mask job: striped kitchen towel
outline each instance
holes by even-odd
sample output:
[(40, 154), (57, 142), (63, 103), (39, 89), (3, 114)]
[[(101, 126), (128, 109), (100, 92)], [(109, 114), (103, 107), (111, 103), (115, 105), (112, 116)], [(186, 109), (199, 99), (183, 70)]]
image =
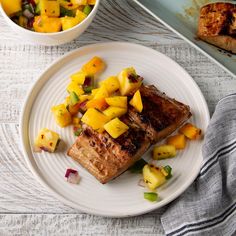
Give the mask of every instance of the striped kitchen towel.
[(204, 161), (199, 175), (192, 185), (176, 200), (170, 204), (166, 211), (162, 216), (161, 219), (166, 235), (170, 236), (191, 235), (227, 236), (236, 235), (236, 94), (232, 94), (222, 99), (217, 106), (205, 135), (205, 139), (202, 152)]

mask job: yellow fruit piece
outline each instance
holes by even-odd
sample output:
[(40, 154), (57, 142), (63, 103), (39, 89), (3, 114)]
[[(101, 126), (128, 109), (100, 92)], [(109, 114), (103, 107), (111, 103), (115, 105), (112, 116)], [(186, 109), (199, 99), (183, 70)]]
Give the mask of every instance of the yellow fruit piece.
[(46, 128), (42, 128), (38, 134), (37, 138), (36, 138), (34, 143), (35, 147), (41, 150), (47, 151), (50, 152), (54, 152), (57, 146), (58, 142), (60, 138), (58, 134), (57, 133)]
[(87, 16), (85, 13), (78, 9), (76, 10), (76, 14), (75, 18), (76, 18), (80, 21), (78, 22), (82, 22)]
[(101, 133), (104, 131), (104, 125), (109, 121), (109, 117), (105, 116), (104, 114), (93, 108), (89, 108), (83, 116), (81, 120), (84, 123), (91, 127), (98, 132)]
[(172, 145), (175, 146), (176, 149), (184, 149), (186, 145), (186, 139), (184, 135), (182, 134), (178, 134), (173, 136), (168, 137), (166, 141), (168, 145)]
[(155, 146), (153, 150), (153, 158), (154, 160), (158, 160), (174, 157), (176, 156), (176, 150), (175, 146), (171, 145), (162, 145), (160, 146)]
[(64, 127), (70, 124), (71, 124), (72, 118), (70, 112), (67, 110), (65, 105), (63, 104), (59, 104), (61, 105), (53, 106), (51, 109), (52, 113), (53, 111), (54, 117), (55, 119), (57, 124), (61, 127)]
[(94, 57), (88, 62), (84, 65), (82, 67), (82, 71), (88, 74), (95, 75), (93, 74), (97, 74), (103, 71), (105, 67), (105, 65), (104, 61), (100, 58), (96, 56)]
[(83, 95), (81, 94), (84, 94), (84, 92), (82, 88), (80, 87), (82, 86), (80, 86), (76, 83), (72, 81), (67, 87), (67, 92), (69, 93), (74, 92), (78, 95), (77, 96)]
[(75, 26), (80, 23), (79, 19), (75, 17), (71, 17), (65, 16), (66, 17), (62, 17), (60, 18), (62, 26), (62, 30), (64, 31), (69, 29)]
[(111, 106), (123, 108), (127, 109), (127, 97), (125, 96), (116, 96), (112, 97), (106, 98), (105, 99), (108, 105), (109, 104)]
[(80, 85), (83, 85), (86, 78), (87, 74), (83, 72), (78, 72), (76, 73), (71, 75), (70, 77), (72, 81)]
[(193, 125), (189, 123), (186, 123), (184, 126), (179, 129), (179, 132), (183, 134), (188, 138), (191, 140), (195, 140), (199, 138), (201, 135), (201, 129), (200, 129)]
[(69, 1), (69, 2), (65, 0), (58, 0), (60, 5), (65, 8), (69, 10), (74, 10), (78, 8), (79, 6), (79, 4), (76, 4)]
[(50, 33), (59, 32), (61, 31), (61, 22), (59, 18), (50, 18), (46, 16), (35, 16), (35, 20), (33, 24), (33, 27), (36, 32), (46, 33)]
[(109, 97), (109, 94), (105, 86), (101, 86), (96, 92), (94, 96), (94, 99), (106, 98)]
[(78, 125), (80, 122), (80, 118), (76, 117), (73, 117), (72, 122), (73, 125)]
[(96, 4), (96, 0), (87, 0), (87, 4), (91, 5), (95, 5)]
[(93, 97), (95, 96), (99, 89), (100, 88), (95, 88), (97, 89), (92, 89), (91, 94)]
[(93, 99), (87, 102), (86, 105), (87, 109), (92, 108), (93, 108), (97, 109), (101, 111), (105, 110), (108, 106), (108, 105), (105, 100), (104, 98), (101, 98), (97, 99)]
[(1, 0), (0, 2), (4, 10), (8, 16), (11, 16), (18, 12), (22, 10), (22, 0)]
[(119, 117), (123, 115), (127, 112), (127, 109), (125, 108), (115, 107), (111, 106), (109, 107), (105, 110), (102, 112), (107, 116), (111, 118), (109, 119), (112, 119), (116, 117)]
[(108, 78), (104, 80), (99, 83), (100, 86), (105, 85), (105, 86), (107, 90), (110, 94), (116, 91), (120, 88), (120, 86), (117, 76), (112, 76), (108, 77)]
[(144, 166), (143, 171), (143, 177), (144, 181), (150, 190), (154, 190), (158, 187), (165, 183), (166, 181), (165, 175), (163, 175), (162, 171), (161, 173), (161, 169), (152, 165), (148, 165), (148, 164)]
[(86, 100), (90, 100), (94, 97), (92, 95), (84, 94), (79, 96), (79, 101), (80, 103), (86, 101)]
[(114, 138), (117, 138), (128, 130), (129, 128), (126, 124), (121, 121), (120, 120), (119, 118), (115, 118), (104, 125), (105, 130)]
[(81, 5), (86, 5), (87, 4), (87, 0), (71, 0), (71, 3)]
[(139, 78), (141, 77), (138, 77), (134, 68), (132, 66), (131, 68), (127, 68), (123, 70), (119, 73), (118, 78), (120, 85), (120, 92), (122, 96), (127, 95), (133, 94), (141, 85), (142, 83), (142, 79)]
[(45, 15), (49, 17), (59, 17), (60, 15), (60, 8), (59, 1), (55, 0), (52, 1), (48, 0), (40, 0), (40, 11), (41, 15)]
[(141, 95), (139, 90), (137, 91), (136, 91), (133, 97), (130, 102), (130, 106), (131, 104), (138, 112), (142, 112), (143, 108), (142, 100)]

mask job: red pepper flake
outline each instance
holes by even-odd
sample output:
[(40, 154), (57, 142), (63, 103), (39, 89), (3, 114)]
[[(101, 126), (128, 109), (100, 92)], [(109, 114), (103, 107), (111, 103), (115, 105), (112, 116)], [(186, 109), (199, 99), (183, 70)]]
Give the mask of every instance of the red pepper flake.
[(52, 148), (53, 143), (51, 142), (49, 144)]
[(44, 135), (41, 135), (41, 139), (44, 139)]
[(72, 7), (73, 5), (73, 3), (68, 4), (69, 7)]

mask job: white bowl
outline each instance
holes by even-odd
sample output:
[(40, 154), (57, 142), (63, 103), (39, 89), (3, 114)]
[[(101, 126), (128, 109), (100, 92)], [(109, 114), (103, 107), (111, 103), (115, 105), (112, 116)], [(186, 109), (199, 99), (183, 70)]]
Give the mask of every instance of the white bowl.
[(96, 0), (96, 3), (93, 9), (89, 15), (80, 23), (72, 28), (65, 31), (58, 32), (54, 33), (41, 33), (28, 30), (18, 25), (7, 16), (0, 3), (0, 11), (5, 19), (6, 21), (17, 34), (21, 36), (23, 40), (29, 43), (33, 44), (49, 46), (58, 45), (66, 43), (71, 41), (81, 35), (88, 27), (91, 23), (93, 19), (96, 14), (100, 1), (101, 0)]

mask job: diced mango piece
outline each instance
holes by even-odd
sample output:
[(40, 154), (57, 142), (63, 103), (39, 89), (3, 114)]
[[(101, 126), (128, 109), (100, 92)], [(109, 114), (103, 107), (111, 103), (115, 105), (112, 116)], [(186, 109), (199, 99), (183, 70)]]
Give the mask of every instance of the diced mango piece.
[(82, 22), (87, 16), (85, 13), (78, 9), (76, 11), (76, 16), (75, 17), (80, 21), (78, 22)]
[(125, 96), (115, 96), (113, 97), (105, 98), (108, 105), (109, 104), (111, 106), (113, 106), (127, 109), (127, 97)]
[(109, 97), (109, 94), (105, 86), (101, 86), (96, 92), (95, 96), (94, 94), (94, 99), (106, 98)]
[(88, 101), (86, 105), (87, 109), (92, 108), (93, 108), (97, 109), (101, 111), (105, 110), (108, 106), (108, 104), (106, 102), (105, 98), (100, 98), (98, 99), (93, 99), (89, 101)]
[(84, 95), (80, 95), (79, 98), (80, 102), (83, 102), (87, 100), (90, 100), (94, 97), (92, 95), (86, 94), (82, 94)]
[(80, 118), (76, 117), (73, 117), (72, 120), (72, 124), (74, 125), (78, 125), (80, 122)]
[(45, 15), (49, 17), (59, 17), (60, 15), (60, 8), (59, 1), (55, 0), (40, 0), (40, 11), (41, 15)]
[(179, 132), (183, 134), (188, 138), (191, 140), (195, 140), (199, 138), (201, 135), (201, 129), (200, 129), (193, 125), (189, 123), (186, 123), (184, 126), (179, 129)]
[(133, 94), (141, 85), (142, 84), (142, 80), (136, 73), (135, 69), (132, 66), (131, 68), (127, 68), (123, 70), (119, 73), (118, 78), (120, 85), (120, 91), (122, 96), (127, 95)]
[(81, 94), (84, 94), (84, 92), (82, 88), (80, 87), (82, 86), (80, 86), (76, 83), (72, 81), (67, 87), (67, 92), (69, 93), (74, 92), (78, 95), (77, 96), (83, 95)]
[(75, 17), (70, 17), (67, 16), (59, 18), (61, 19), (62, 29), (64, 31), (69, 29), (75, 26), (80, 23), (79, 19)]
[(172, 145), (175, 146), (176, 149), (184, 149), (186, 145), (186, 139), (184, 135), (182, 134), (178, 134), (173, 136), (168, 137), (166, 141), (168, 145)]
[(129, 128), (126, 124), (121, 121), (120, 120), (119, 118), (115, 118), (104, 125), (105, 130), (114, 138), (117, 138), (128, 130)]
[(54, 117), (55, 119), (57, 124), (61, 127), (64, 127), (70, 124), (71, 124), (72, 119), (71, 116), (70, 112), (67, 110), (65, 105), (63, 104), (59, 104), (61, 105), (53, 106), (51, 109), (52, 113), (53, 111)]
[(78, 72), (76, 73), (71, 75), (70, 77), (72, 81), (80, 85), (83, 85), (86, 78), (87, 74), (83, 72)]
[(34, 144), (36, 148), (42, 150), (50, 152), (54, 152), (57, 146), (60, 139), (59, 135), (57, 133), (46, 128), (42, 128), (38, 134), (37, 138), (35, 140)]
[(144, 166), (143, 171), (143, 177), (144, 181), (150, 190), (154, 190), (158, 187), (165, 183), (166, 182), (166, 178), (161, 171), (161, 169), (152, 165), (148, 165), (148, 164)]
[(175, 146), (171, 145), (161, 145), (159, 146), (155, 146), (153, 150), (153, 158), (154, 160), (158, 160), (174, 157), (176, 156), (176, 150)]
[(108, 77), (108, 78), (104, 80), (99, 83), (100, 86), (105, 85), (105, 86), (107, 90), (110, 94), (116, 91), (120, 88), (120, 86), (117, 76), (112, 76)]
[(33, 24), (33, 27), (36, 32), (46, 33), (50, 33), (59, 32), (61, 31), (61, 26), (62, 28), (61, 22), (59, 18), (50, 18), (47, 16), (35, 16), (35, 20)]
[(101, 133), (104, 131), (104, 125), (109, 121), (109, 117), (105, 116), (104, 114), (93, 108), (89, 108), (83, 116), (81, 120), (83, 122), (91, 127), (98, 132)]
[(111, 106), (109, 107), (105, 110), (102, 112), (107, 116), (111, 118), (109, 119), (112, 119), (116, 117), (119, 117), (123, 115), (127, 112), (127, 109), (125, 108), (115, 107)]
[(84, 65), (82, 67), (82, 71), (88, 74), (95, 75), (93, 74), (97, 74), (103, 71), (105, 67), (105, 65), (104, 61), (100, 58), (96, 56), (94, 57), (88, 62)]
[(96, 4), (96, 0), (87, 0), (87, 4), (91, 5), (95, 5)]
[(130, 106), (131, 104), (138, 112), (142, 112), (143, 108), (142, 100), (141, 95), (139, 90), (137, 91), (136, 91), (133, 97), (130, 102)]
[(97, 89), (92, 89), (91, 94), (93, 97), (94, 97), (99, 90), (99, 88), (95, 88)]
[(1, 0), (0, 2), (4, 10), (8, 16), (11, 16), (18, 12), (22, 10), (22, 0)]

